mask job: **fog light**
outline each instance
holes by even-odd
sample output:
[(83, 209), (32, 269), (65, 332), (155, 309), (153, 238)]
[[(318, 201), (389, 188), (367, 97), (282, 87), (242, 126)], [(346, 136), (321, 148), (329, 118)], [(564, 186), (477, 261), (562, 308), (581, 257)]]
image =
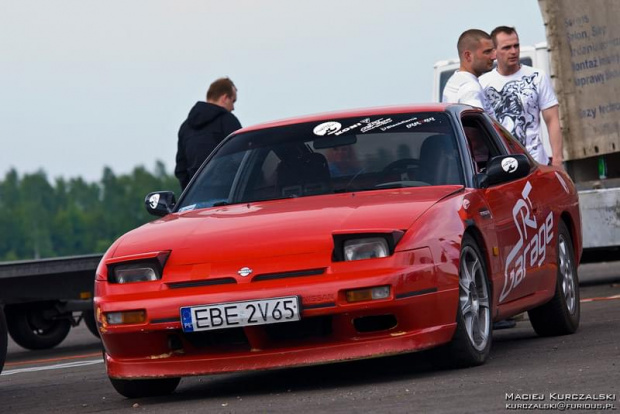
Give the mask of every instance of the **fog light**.
[(347, 302), (355, 302), (376, 300), (389, 298), (390, 294), (390, 286), (383, 286), (377, 287), (363, 289), (351, 290), (346, 292), (346, 296)]
[(138, 311), (112, 312), (105, 314), (108, 325), (135, 324), (138, 324), (146, 322), (146, 313), (143, 309)]

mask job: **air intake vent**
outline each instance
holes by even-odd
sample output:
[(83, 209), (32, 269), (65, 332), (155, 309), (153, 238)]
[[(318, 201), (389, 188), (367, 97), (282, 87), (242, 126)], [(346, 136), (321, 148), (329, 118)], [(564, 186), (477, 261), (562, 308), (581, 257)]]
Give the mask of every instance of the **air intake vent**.
[(236, 280), (233, 278), (219, 278), (215, 279), (193, 280), (192, 281), (180, 282), (166, 283), (171, 289), (186, 288), (194, 287), (211, 286), (229, 284), (236, 284)]
[(253, 278), (253, 281), (262, 281), (278, 279), (298, 277), (310, 276), (323, 274), (327, 268), (319, 268), (317, 269), (310, 269), (297, 271), (283, 272), (279, 273), (261, 274)]

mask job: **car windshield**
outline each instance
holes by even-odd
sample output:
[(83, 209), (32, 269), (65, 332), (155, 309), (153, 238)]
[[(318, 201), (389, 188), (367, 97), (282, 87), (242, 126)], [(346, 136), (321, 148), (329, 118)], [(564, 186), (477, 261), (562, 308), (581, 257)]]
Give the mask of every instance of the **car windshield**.
[(393, 114), (338, 119), (281, 126), (251, 131), (233, 136), (222, 145), (199, 173), (178, 205), (178, 211), (239, 203), (350, 192), (409, 187), (463, 184), (463, 179), (453, 129), (446, 114), (441, 112)]

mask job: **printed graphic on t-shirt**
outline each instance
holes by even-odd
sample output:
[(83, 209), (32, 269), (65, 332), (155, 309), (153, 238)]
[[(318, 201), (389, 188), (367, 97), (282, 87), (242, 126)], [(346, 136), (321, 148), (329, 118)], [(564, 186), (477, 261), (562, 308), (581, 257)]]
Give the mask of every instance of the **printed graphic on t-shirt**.
[(486, 91), (487, 97), (496, 115), (498, 121), (507, 129), (525, 146), (526, 144), (526, 131), (530, 128), (537, 128), (537, 112), (538, 108), (535, 106), (524, 104), (532, 97), (536, 98), (538, 92), (537, 85), (533, 80), (538, 76), (538, 72), (529, 76), (525, 76), (520, 79), (507, 82), (503, 87), (501, 91), (497, 91), (493, 86), (489, 86)]

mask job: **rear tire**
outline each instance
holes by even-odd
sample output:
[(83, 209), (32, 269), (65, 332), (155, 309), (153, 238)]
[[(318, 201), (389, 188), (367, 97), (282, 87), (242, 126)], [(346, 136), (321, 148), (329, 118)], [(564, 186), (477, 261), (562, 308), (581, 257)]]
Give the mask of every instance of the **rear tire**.
[(4, 364), (6, 359), (8, 339), (6, 321), (2, 305), (0, 305), (0, 372), (2, 372)]
[(143, 379), (128, 380), (109, 378), (113, 386), (118, 393), (128, 398), (136, 398), (160, 396), (171, 394), (177, 387), (181, 378)]
[(457, 308), (457, 327), (453, 338), (451, 342), (437, 351), (435, 361), (440, 367), (467, 367), (481, 365), (487, 360), (490, 352), (492, 340), (491, 305), (490, 292), (485, 262), (475, 241), (472, 236), (466, 234), (463, 239), (460, 256), (459, 283), (459, 304)]
[(51, 319), (46, 316), (46, 307), (34, 305), (30, 306), (7, 306), (5, 309), (8, 331), (12, 338), (16, 343), (24, 348), (32, 350), (49, 349), (61, 343), (67, 336), (71, 328), (71, 323), (69, 319)]
[(580, 320), (580, 297), (578, 283), (578, 276), (573, 247), (570, 234), (565, 224), (561, 221), (558, 227), (558, 242), (557, 246), (558, 266), (555, 291), (553, 298), (547, 303), (528, 312), (530, 321), (536, 333), (540, 336), (554, 336), (572, 334), (577, 330)]

